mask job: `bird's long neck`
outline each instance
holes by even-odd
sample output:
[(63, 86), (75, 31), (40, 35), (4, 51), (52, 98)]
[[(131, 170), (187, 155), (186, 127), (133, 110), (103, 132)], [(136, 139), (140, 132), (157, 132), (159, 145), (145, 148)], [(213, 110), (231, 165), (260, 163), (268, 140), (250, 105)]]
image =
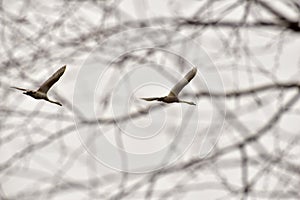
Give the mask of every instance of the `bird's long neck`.
[(164, 98), (166, 97), (161, 97), (157, 98), (157, 101), (164, 101)]

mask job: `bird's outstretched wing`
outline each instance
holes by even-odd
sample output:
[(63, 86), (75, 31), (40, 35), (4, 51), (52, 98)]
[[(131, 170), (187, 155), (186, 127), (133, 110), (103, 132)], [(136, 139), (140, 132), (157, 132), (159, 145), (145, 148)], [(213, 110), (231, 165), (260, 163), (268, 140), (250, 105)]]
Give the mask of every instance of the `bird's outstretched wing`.
[(27, 89), (16, 87), (12, 86), (11, 88), (12, 88), (23, 91), (27, 91)]
[(146, 101), (153, 101), (158, 100), (162, 97), (152, 97), (148, 98), (140, 98)]
[(47, 80), (42, 84), (38, 90), (40, 92), (47, 93), (50, 88), (56, 83), (63, 74), (66, 68), (66, 65), (65, 65), (58, 70)]
[(179, 81), (171, 90), (168, 96), (175, 96), (177, 97), (178, 95), (185, 86), (193, 79), (197, 72), (197, 68), (194, 68), (188, 72), (184, 77), (184, 78)]

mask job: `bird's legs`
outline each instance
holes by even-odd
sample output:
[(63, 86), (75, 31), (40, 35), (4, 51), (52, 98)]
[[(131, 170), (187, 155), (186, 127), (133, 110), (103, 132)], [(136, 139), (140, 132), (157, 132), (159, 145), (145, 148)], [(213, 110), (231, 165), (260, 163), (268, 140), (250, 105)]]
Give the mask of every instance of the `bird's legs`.
[(63, 105), (59, 102), (51, 100), (47, 98), (47, 99), (44, 100), (51, 102), (49, 103), (53, 103), (58, 105), (61, 106)]
[(179, 103), (185, 103), (191, 105), (196, 105), (194, 102), (190, 102), (182, 100), (179, 100)]

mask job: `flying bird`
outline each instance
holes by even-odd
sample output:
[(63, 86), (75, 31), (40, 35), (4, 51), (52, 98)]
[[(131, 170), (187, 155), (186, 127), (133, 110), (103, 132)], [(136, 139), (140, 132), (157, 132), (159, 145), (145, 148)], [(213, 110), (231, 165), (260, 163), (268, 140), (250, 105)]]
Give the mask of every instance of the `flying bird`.
[(148, 101), (160, 101), (166, 103), (186, 103), (192, 105), (196, 105), (195, 103), (182, 100), (179, 99), (178, 96), (182, 89), (193, 79), (197, 72), (197, 68), (194, 68), (188, 72), (184, 77), (184, 78), (179, 81), (171, 90), (167, 96), (162, 97), (158, 97), (142, 98), (141, 99)]
[(51, 103), (57, 104), (57, 105), (61, 106), (63, 105), (59, 102), (51, 100), (48, 98), (47, 93), (52, 86), (58, 81), (63, 74), (66, 68), (66, 65), (65, 65), (58, 70), (36, 90), (22, 89), (24, 88), (14, 87), (10, 87), (12, 88), (24, 91), (23, 94), (30, 96), (36, 99), (42, 99), (47, 101)]

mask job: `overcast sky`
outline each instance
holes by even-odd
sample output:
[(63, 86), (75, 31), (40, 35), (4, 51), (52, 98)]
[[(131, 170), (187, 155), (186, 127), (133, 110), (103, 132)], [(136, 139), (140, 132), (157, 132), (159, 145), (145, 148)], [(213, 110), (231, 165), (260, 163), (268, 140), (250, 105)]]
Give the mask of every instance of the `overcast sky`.
[[(264, 4), (260, 5), (232, 0), (224, 2), (212, 1), (136, 1), (132, 0), (116, 1), (47, 1), (15, 2), (6, 0), (1, 2), (0, 51), (1, 71), (0, 80), (2, 101), (0, 111), (0, 199), (168, 199), (253, 199), (296, 198), (300, 195), (295, 186), (300, 184), (292, 169), (299, 167), (299, 109), (297, 83), (299, 79), (299, 33), (286, 28), (287, 20), (299, 20), (296, 1), (272, 1), (273, 11)], [(62, 101), (63, 107), (30, 97), (8, 87), (13, 86), (35, 89), (65, 63), (67, 68), (64, 74), (48, 93), (50, 98)], [(170, 105), (157, 102), (141, 101), (141, 97), (165, 96), (178, 80), (194, 67), (198, 69), (197, 75), (180, 94), (180, 99), (196, 102), (196, 106), (175, 103)], [(279, 10), (286, 18), (280, 20), (273, 15)], [(270, 22), (265, 27), (260, 24), (255, 22)], [(244, 190), (250, 184), (252, 193)], [(220, 24), (202, 25), (213, 21)], [(246, 140), (252, 136), (256, 136), (254, 141)], [(281, 193), (277, 191), (285, 187)]]

